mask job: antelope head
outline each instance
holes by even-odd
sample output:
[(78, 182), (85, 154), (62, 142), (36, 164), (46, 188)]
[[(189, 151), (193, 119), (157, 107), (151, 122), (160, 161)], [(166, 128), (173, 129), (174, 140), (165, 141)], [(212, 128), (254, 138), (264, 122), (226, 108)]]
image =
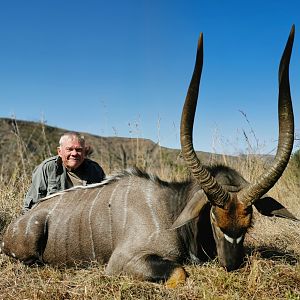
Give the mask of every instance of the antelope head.
[(251, 226), (252, 219), (253, 205), (264, 215), (273, 216), (278, 216), (296, 220), (294, 216), (278, 202), (266, 194), (274, 185), (280, 177), (287, 166), (293, 145), (294, 137), (294, 121), (289, 82), (289, 65), (292, 49), (294, 37), (294, 27), (293, 25), (284, 51), (281, 60), (279, 68), (279, 91), (278, 104), (279, 126), (279, 138), (276, 156), (269, 170), (263, 174), (253, 183), (244, 186), (241, 190), (233, 192), (226, 190), (209, 172), (202, 164), (194, 151), (192, 139), (193, 126), (203, 62), (203, 35), (201, 34), (199, 39), (195, 67), (184, 105), (182, 113), (180, 133), (182, 154), (187, 165), (193, 176), (203, 191), (202, 197), (194, 197), (193, 202), (189, 204), (189, 209), (184, 209), (181, 214), (175, 222), (175, 227), (179, 227), (188, 221), (198, 216), (205, 202), (210, 202), (211, 206), (210, 213), (210, 220), (213, 233), (216, 244), (217, 253), (220, 264), (229, 270), (233, 270), (239, 267), (243, 260), (244, 254), (243, 241), (248, 228)]

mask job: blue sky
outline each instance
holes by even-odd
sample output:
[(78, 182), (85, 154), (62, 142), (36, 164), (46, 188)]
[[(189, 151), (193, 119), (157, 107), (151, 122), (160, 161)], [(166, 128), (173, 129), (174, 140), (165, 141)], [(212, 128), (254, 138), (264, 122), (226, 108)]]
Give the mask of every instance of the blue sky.
[(0, 1), (0, 117), (14, 116), (18, 119), (34, 121), (46, 120), (48, 125), (106, 136), (119, 136), (148, 138), (166, 147), (179, 148), (179, 126), (181, 110), (193, 68), (198, 37), (200, 32), (204, 32), (204, 64), (194, 132), (194, 143), (196, 150), (211, 151), (236, 154), (247, 151), (247, 143), (244, 138), (243, 129), (247, 134), (254, 151), (268, 153), (276, 148), (277, 132), (277, 74), (279, 61), (292, 24), (296, 25), (296, 35), (290, 70), (291, 91), (293, 96), (296, 130), (300, 135), (300, 33), (300, 1), (263, 1), (259, 0), (245, 1), (132, 0), (124, 1), (61, 0), (17, 1)]

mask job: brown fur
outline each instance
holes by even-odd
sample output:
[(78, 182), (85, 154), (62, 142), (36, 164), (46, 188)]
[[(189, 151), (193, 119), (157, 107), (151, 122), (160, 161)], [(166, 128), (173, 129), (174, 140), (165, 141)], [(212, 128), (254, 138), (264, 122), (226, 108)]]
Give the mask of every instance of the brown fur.
[(216, 222), (218, 227), (224, 232), (228, 234), (233, 237), (239, 236), (242, 232), (246, 232), (251, 225), (252, 215), (252, 207), (247, 206), (243, 203), (238, 200), (235, 194), (231, 194), (232, 198), (230, 202), (228, 202), (225, 208), (215, 207), (213, 211), (216, 218)]

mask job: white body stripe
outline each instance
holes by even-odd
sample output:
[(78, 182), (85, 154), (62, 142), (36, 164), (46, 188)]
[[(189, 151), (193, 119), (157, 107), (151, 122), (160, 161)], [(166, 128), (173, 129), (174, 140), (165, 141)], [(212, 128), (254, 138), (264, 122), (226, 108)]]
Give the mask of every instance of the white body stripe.
[(92, 223), (91, 218), (91, 216), (96, 200), (98, 200), (98, 196), (100, 195), (103, 189), (104, 188), (101, 188), (95, 197), (91, 205), (88, 216), (88, 220), (90, 233), (90, 237), (92, 248), (92, 256), (95, 261), (96, 257), (94, 244), (93, 235), (93, 233), (91, 223)]
[(123, 236), (126, 230), (126, 228), (128, 217), (128, 197), (130, 190), (131, 189), (133, 180), (131, 176), (129, 179), (129, 182), (125, 193), (124, 202), (124, 215), (123, 228), (122, 226), (123, 232)]
[[(44, 234), (46, 231), (48, 220), (51, 215), (58, 205), (61, 200), (62, 196), (62, 194), (57, 200), (55, 204), (51, 210), (50, 210), (45, 219), (44, 226)], [(57, 221), (56, 226), (58, 223)]]
[[(34, 217), (34, 215), (32, 215), (29, 219), (26, 226), (25, 234), (27, 237), (30, 232), (31, 229), (32, 231), (31, 226), (32, 220)], [(39, 224), (37, 223), (35, 222), (35, 224)]]
[(112, 206), (112, 202), (114, 198), (115, 194), (118, 190), (119, 188), (119, 184), (117, 184), (111, 194), (110, 198), (108, 202), (109, 210), (109, 225), (108, 223), (110, 236), (111, 249), (113, 252), (114, 247), (113, 242), (113, 223)]
[(150, 181), (147, 186), (146, 189), (146, 195), (145, 193), (146, 198), (146, 202), (150, 210), (151, 215), (153, 223), (156, 228), (156, 231), (159, 232), (160, 230), (160, 224), (159, 224), (156, 212), (153, 208), (153, 204), (152, 199), (153, 191), (152, 189), (153, 185), (151, 181)]

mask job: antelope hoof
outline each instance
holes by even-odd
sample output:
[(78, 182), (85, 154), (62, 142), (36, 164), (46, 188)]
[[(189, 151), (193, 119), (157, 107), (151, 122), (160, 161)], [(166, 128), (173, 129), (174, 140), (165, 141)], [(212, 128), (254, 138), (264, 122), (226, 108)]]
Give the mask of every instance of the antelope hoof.
[(180, 284), (184, 283), (186, 281), (187, 275), (187, 274), (183, 267), (178, 267), (176, 268), (175, 268), (170, 277), (166, 282), (165, 286), (168, 288), (175, 288)]

